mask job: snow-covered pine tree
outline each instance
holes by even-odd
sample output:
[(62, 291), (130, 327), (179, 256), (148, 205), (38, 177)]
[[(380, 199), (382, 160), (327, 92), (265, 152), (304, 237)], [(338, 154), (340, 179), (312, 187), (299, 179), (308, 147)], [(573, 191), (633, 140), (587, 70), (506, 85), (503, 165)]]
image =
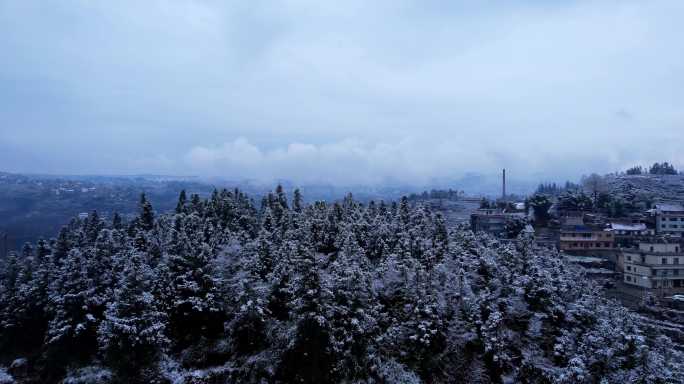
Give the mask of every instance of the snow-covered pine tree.
[(299, 189), (298, 188), (294, 190), (293, 195), (293, 208), (294, 212), (301, 213), (303, 209), (303, 198), (301, 193)]
[(145, 194), (143, 193), (140, 198), (139, 209), (139, 215), (138, 220), (139, 228), (145, 231), (150, 231), (154, 226), (154, 212), (151, 204), (147, 199)]
[(14, 347), (14, 333), (18, 325), (16, 322), (16, 317), (14, 312), (19, 305), (20, 299), (19, 295), (20, 285), (19, 279), (20, 271), (20, 262), (15, 252), (10, 252), (0, 266), (0, 346), (8, 349)]
[(144, 256), (137, 252), (133, 252), (127, 260), (120, 280), (115, 291), (113, 300), (109, 303), (103, 320), (98, 329), (98, 337), (100, 349), (103, 353), (108, 364), (115, 369), (119, 380), (123, 382), (149, 382), (150, 378), (142, 374), (142, 370), (156, 362), (159, 355), (169, 343), (165, 335), (166, 323), (166, 314), (160, 311), (160, 305), (152, 293), (151, 285), (155, 280), (154, 271), (146, 264)]
[(290, 304), (293, 327), (292, 338), (279, 364), (277, 378), (285, 381), (304, 383), (317, 383), (332, 382), (334, 378), (334, 357), (330, 340), (330, 334), (329, 325), (323, 311), (322, 302), (324, 295), (319, 268), (315, 254), (309, 245), (303, 242), (290, 249), (292, 253), (289, 257), (293, 264), (294, 277), (292, 282), (293, 300)]
[(59, 270), (50, 290), (50, 306), (52, 318), (49, 324), (45, 343), (48, 358), (57, 363), (57, 367), (62, 369), (72, 362), (82, 362), (92, 357), (97, 349), (97, 332), (98, 320), (92, 313), (88, 303), (91, 286), (88, 278), (87, 261), (80, 249), (72, 249), (67, 256), (60, 264)]
[(168, 260), (168, 290), (166, 307), (169, 312), (169, 331), (173, 341), (180, 347), (187, 346), (199, 337), (213, 338), (222, 332), (225, 314), (220, 301), (216, 294), (216, 284), (212, 268), (213, 250), (205, 243), (197, 248), (180, 243), (179, 252), (170, 254)]
[(118, 212), (114, 212), (114, 214), (112, 220), (112, 229), (117, 230), (122, 230), (124, 226), (122, 217), (121, 216)]
[(330, 337), (335, 360), (335, 371), (339, 380), (352, 381), (367, 379), (371, 362), (371, 357), (374, 353), (371, 342), (379, 332), (378, 322), (380, 317), (379, 306), (371, 281), (369, 262), (356, 241), (354, 234), (347, 230), (344, 234), (345, 238), (334, 262), (330, 265), (323, 302), (325, 317), (330, 329)]
[(187, 198), (185, 190), (181, 190), (176, 207), (175, 212), (178, 214), (185, 213), (186, 211)]

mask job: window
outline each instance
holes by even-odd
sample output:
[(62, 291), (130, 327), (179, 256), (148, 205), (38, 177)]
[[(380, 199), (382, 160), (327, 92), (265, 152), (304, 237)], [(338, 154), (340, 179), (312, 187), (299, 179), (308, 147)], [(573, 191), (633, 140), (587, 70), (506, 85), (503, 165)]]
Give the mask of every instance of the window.
[(626, 281), (631, 281), (631, 276), (626, 276), (625, 279), (626, 277)]
[(673, 264), (679, 264), (679, 258), (677, 257), (673, 259)]
[(610, 247), (610, 243), (608, 242), (606, 242), (605, 245), (605, 247), (609, 248)]
[(667, 258), (662, 258), (661, 260), (661, 264), (667, 264)]
[(628, 255), (627, 258), (628, 261), (631, 261), (632, 259), (631, 255)]
[(650, 246), (650, 252), (653, 252), (654, 251), (654, 247), (652, 246)]
[(631, 271), (631, 266), (626, 266), (626, 270), (629, 271)]
[(657, 275), (657, 271), (652, 269), (651, 272), (652, 272), (652, 276), (656, 276)]
[(679, 276), (679, 271), (678, 269), (674, 269), (672, 274), (675, 276)]

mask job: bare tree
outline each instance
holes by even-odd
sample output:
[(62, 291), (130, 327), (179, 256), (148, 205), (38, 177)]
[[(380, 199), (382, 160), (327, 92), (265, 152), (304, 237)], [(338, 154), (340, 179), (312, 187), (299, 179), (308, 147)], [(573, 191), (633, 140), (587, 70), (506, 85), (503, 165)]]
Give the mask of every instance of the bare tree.
[(592, 196), (594, 206), (595, 208), (597, 203), (599, 194), (608, 190), (608, 185), (606, 177), (593, 173), (588, 176), (583, 176), (581, 181), (583, 188), (586, 192)]

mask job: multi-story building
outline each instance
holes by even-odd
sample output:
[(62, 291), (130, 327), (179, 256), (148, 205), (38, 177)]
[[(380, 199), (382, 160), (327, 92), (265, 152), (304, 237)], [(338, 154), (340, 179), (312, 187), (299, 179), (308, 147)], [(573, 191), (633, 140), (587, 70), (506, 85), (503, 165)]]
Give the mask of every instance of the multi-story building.
[(471, 214), (471, 229), (476, 232), (482, 231), (497, 235), (504, 233), (507, 216), (501, 209), (478, 209), (475, 213)]
[(646, 241), (655, 236), (655, 230), (652, 228), (648, 228), (645, 223), (632, 223), (628, 222), (620, 223), (614, 222), (609, 224), (612, 230), (615, 238), (615, 243), (617, 247), (624, 248), (633, 247), (637, 246), (639, 242)]
[(684, 291), (684, 255), (681, 244), (664, 241), (656, 242), (640, 243), (638, 248), (623, 251), (624, 265), (624, 281), (625, 283), (649, 289), (661, 289), (665, 292), (678, 291)]
[(678, 236), (682, 236), (684, 233), (684, 208), (681, 204), (659, 203), (655, 205), (653, 212), (655, 213), (656, 223), (656, 232), (659, 234), (666, 234)]
[(599, 250), (612, 250), (615, 248), (614, 235), (612, 230), (607, 228), (595, 227), (584, 225), (576, 225), (572, 226), (563, 226), (560, 231), (560, 249), (564, 251), (576, 251)]

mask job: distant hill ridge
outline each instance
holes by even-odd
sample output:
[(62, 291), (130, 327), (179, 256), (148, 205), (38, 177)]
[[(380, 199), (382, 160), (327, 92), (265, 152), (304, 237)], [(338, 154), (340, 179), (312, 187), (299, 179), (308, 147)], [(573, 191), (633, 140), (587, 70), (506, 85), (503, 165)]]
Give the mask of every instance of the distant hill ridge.
[(606, 178), (609, 188), (609, 193), (613, 194), (628, 202), (643, 201), (653, 202), (664, 201), (684, 201), (684, 175), (655, 175), (651, 174), (635, 175), (608, 175)]

